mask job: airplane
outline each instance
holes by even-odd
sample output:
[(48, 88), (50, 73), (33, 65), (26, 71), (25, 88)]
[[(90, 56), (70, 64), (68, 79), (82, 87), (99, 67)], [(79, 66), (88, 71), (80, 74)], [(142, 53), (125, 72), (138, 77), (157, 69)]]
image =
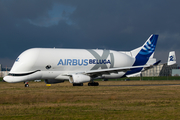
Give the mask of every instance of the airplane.
[[(8, 75), (3, 78), (6, 82), (12, 83), (21, 82), (25, 82), (34, 80), (39, 79), (44, 79), (46, 84), (63, 83), (61, 82), (68, 81), (74, 85), (72, 86), (83, 86), (83, 83), (89, 82), (87, 86), (98, 86), (99, 84), (98, 82), (94, 82), (95, 79), (108, 79), (121, 78), (141, 71), (145, 68), (158, 64), (153, 57), (156, 46), (158, 35), (152, 34), (142, 46), (137, 48), (130, 51), (116, 51), (112, 50), (92, 49), (68, 49), (46, 48), (32, 48), (25, 51), (19, 55), (15, 61), (13, 66)], [(29, 86), (27, 83), (24, 87)]]
[(175, 51), (171, 51), (170, 53), (169, 51), (169, 55), (167, 65), (169, 66), (175, 64), (176, 64), (176, 58)]

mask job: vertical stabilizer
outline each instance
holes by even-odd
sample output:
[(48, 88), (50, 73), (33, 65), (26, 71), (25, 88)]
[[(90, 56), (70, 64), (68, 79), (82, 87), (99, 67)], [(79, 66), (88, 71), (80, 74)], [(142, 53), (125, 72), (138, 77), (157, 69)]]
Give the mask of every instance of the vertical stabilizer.
[[(148, 62), (149, 58), (152, 58), (153, 55), (155, 50), (158, 37), (158, 35), (156, 35), (152, 34), (148, 39), (143, 45), (143, 46), (140, 47), (131, 51), (134, 57), (136, 58), (134, 59), (136, 59), (134, 64), (133, 65), (133, 66), (144, 65)], [(135, 54), (133, 54), (133, 53), (137, 53)]]
[(170, 53), (169, 51), (169, 55), (167, 64), (168, 66), (171, 65), (176, 64), (176, 60), (175, 51), (171, 51)]
[[(131, 51), (130, 52), (131, 56), (135, 58), (135, 62), (134, 62), (133, 66), (138, 66), (148, 64), (152, 64), (153, 61), (157, 61), (154, 59), (153, 58), (154, 52), (155, 50), (158, 37), (158, 35), (156, 35), (152, 34), (148, 39), (142, 46)], [(139, 72), (143, 69), (143, 67), (141, 68), (135, 68), (130, 70), (132, 71), (127, 71), (125, 75), (124, 76), (132, 74)]]

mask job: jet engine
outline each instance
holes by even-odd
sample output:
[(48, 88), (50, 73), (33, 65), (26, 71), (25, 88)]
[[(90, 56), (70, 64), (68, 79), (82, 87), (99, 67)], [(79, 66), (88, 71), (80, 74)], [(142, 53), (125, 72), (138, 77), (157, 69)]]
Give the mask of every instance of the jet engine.
[(43, 81), (47, 84), (53, 84), (60, 83), (64, 82), (64, 80), (60, 80), (50, 79), (46, 79)]
[(80, 83), (89, 82), (91, 80), (90, 76), (85, 75), (81, 74), (73, 74), (73, 75), (69, 77), (70, 84), (71, 83), (78, 83), (76, 84)]

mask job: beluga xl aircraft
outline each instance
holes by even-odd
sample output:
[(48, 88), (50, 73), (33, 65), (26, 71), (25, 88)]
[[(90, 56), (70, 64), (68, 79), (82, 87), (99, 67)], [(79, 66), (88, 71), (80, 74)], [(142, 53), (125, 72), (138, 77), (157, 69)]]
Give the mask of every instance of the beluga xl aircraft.
[(155, 58), (153, 58), (156, 45), (158, 37), (158, 35), (152, 34), (142, 46), (130, 51), (122, 51), (124, 52), (111, 50), (89, 49), (67, 49), (45, 48), (35, 48), (29, 49), (20, 54), (16, 60), (13, 66), (8, 75), (3, 78), (5, 81), (10, 83), (23, 82), (40, 79), (44, 79), (47, 84), (59, 83), (63, 82), (67, 80), (75, 86), (83, 86), (83, 83), (88, 82), (88, 86), (98, 86), (99, 84), (98, 82), (94, 82), (95, 79), (109, 79), (126, 77), (128, 75), (134, 74), (142, 71), (143, 70), (159, 63), (159, 60), (157, 63)]

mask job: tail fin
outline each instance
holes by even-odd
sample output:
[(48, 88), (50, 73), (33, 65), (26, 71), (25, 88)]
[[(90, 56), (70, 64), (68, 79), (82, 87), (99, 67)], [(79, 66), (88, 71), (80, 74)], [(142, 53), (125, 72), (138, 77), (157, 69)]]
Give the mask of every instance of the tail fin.
[(135, 58), (136, 59), (133, 65), (133, 66), (144, 65), (146, 64), (150, 57), (151, 59), (152, 57), (154, 54), (153, 54), (155, 50), (156, 45), (158, 37), (158, 35), (156, 35), (152, 34), (148, 39), (143, 45), (143, 46), (140, 47), (131, 51), (131, 53)]
[(168, 66), (171, 65), (176, 64), (176, 60), (175, 51), (171, 51), (170, 53), (169, 51), (169, 55), (167, 64)]

